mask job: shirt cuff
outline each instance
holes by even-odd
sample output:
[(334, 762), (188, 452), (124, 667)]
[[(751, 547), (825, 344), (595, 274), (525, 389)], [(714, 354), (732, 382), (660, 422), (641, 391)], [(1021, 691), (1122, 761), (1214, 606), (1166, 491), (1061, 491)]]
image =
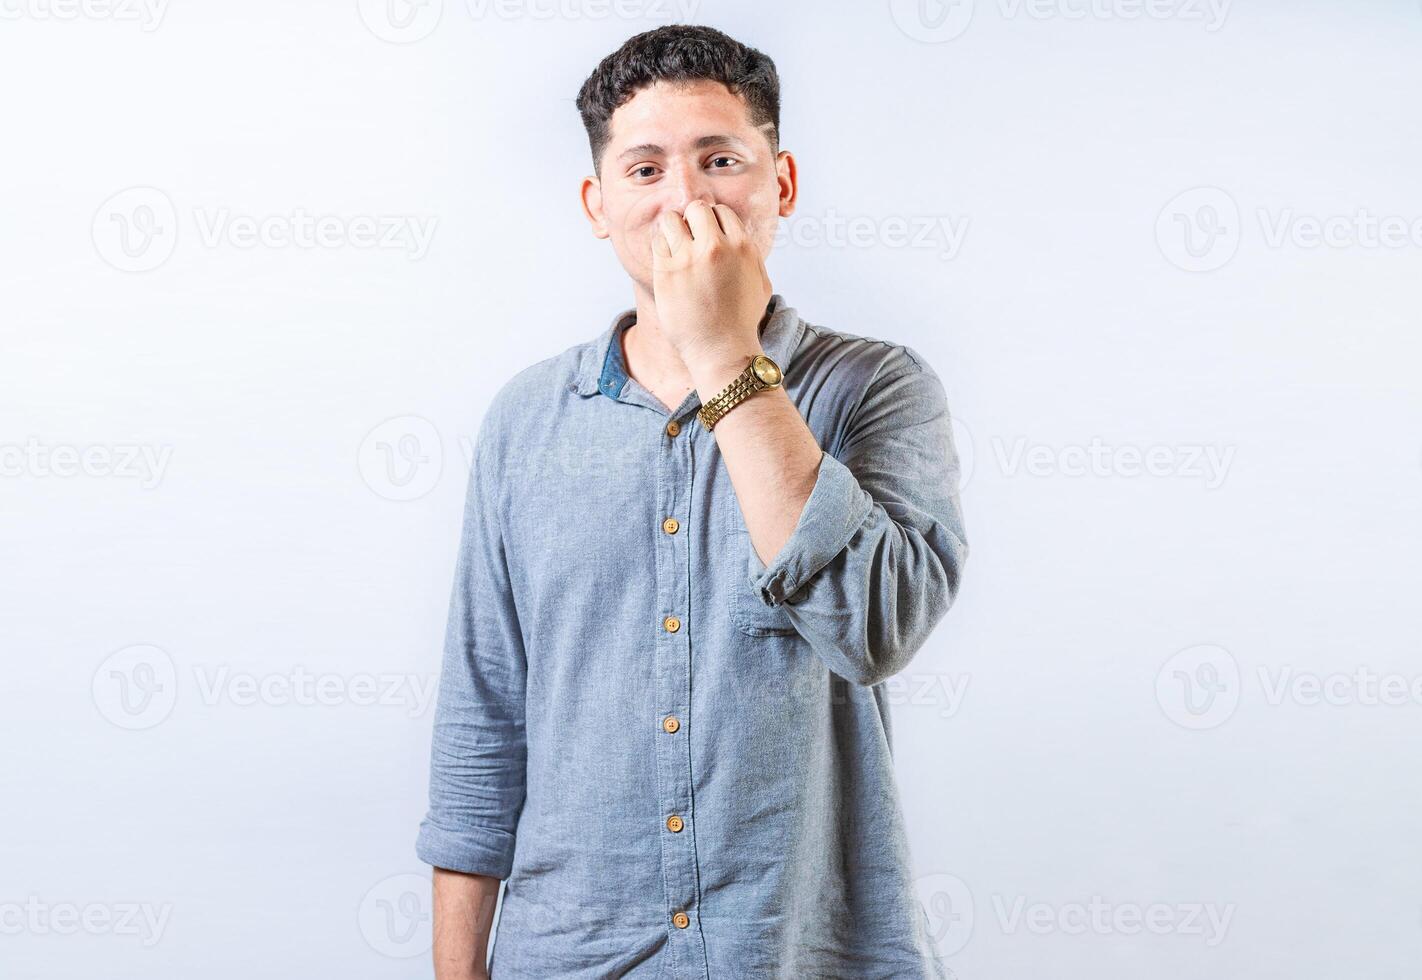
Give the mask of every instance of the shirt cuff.
[(851, 469), (823, 449), (816, 482), (791, 535), (768, 567), (763, 563), (747, 537), (747, 571), (755, 594), (765, 606), (774, 607), (783, 603), (841, 552), (870, 515), (873, 504), (872, 496), (861, 488)]
[(510, 877), (513, 861), (514, 839), (503, 831), (484, 829), (456, 832), (444, 831), (427, 820), (420, 827), (416, 845), (417, 858), (434, 867), (504, 879)]

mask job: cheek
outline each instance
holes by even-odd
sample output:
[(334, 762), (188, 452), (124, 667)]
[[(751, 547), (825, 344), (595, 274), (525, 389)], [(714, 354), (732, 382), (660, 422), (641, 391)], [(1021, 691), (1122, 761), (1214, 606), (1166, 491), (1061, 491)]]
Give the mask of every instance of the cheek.
[(765, 212), (778, 210), (778, 187), (772, 184), (760, 186), (748, 195), (746, 201), (746, 208), (753, 214), (760, 214)]
[(607, 213), (613, 243), (619, 252), (631, 259), (635, 260), (650, 254), (652, 233), (655, 227), (656, 209), (643, 205), (637, 204), (627, 209)]
[(659, 209), (655, 206), (649, 205), (638, 207), (627, 215), (622, 232), (637, 251), (651, 253), (651, 244), (656, 234)]
[(773, 235), (778, 217), (779, 203), (778, 185), (771, 185), (758, 188), (747, 196), (744, 209), (740, 212), (745, 215), (744, 221), (752, 237), (758, 241), (765, 239), (767, 235)]
[(638, 201), (629, 206), (623, 216), (623, 226), (630, 233), (646, 236), (654, 226), (661, 209), (660, 204), (649, 197)]

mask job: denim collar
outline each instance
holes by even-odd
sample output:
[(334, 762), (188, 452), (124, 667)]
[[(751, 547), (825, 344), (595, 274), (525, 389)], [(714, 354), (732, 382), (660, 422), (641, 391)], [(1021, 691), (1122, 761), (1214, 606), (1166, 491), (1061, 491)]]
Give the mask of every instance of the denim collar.
[[(597, 338), (584, 346), (578, 357), (571, 389), (581, 395), (604, 394), (614, 399), (619, 397), (629, 377), (622, 352), (621, 333), (635, 322), (636, 311), (635, 307), (619, 312)], [(780, 293), (771, 296), (768, 308), (770, 315), (760, 336), (760, 348), (775, 361), (788, 377), (791, 360), (803, 334), (804, 326), (795, 309), (787, 304)]]

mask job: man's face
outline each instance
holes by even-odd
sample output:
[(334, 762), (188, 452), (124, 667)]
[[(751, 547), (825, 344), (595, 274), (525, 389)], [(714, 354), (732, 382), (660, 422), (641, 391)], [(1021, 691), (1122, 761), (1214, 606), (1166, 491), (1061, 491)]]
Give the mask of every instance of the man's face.
[(751, 126), (745, 102), (719, 82), (700, 80), (681, 84), (658, 82), (643, 89), (615, 111), (610, 121), (611, 136), (601, 162), (601, 176), (584, 178), (582, 192), (584, 208), (597, 238), (610, 238), (624, 270), (648, 295), (652, 295), (652, 241), (660, 215), (669, 211), (680, 214), (692, 200), (728, 205), (742, 221), (764, 258), (769, 255), (780, 217), (792, 214), (795, 200), (795, 163), (788, 150), (772, 156), (766, 133)]

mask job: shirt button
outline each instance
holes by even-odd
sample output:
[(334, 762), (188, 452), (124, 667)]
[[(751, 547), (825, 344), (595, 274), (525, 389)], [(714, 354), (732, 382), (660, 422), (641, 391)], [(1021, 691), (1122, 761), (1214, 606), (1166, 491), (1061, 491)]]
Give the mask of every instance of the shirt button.
[(673, 437), (679, 434), (680, 426), (678, 422), (673, 420), (666, 425), (665, 430), (668, 436)]
[(676, 912), (673, 917), (673, 922), (677, 928), (687, 928), (690, 923), (689, 917), (683, 912)]
[(668, 817), (666, 823), (667, 828), (673, 833), (677, 833), (682, 830), (684, 825), (682, 820), (679, 816), (674, 814)]
[(664, 627), (669, 632), (675, 632), (679, 630), (680, 626), (680, 621), (677, 617), (669, 616), (664, 619)]
[(679, 728), (679, 720), (674, 716), (669, 716), (664, 719), (662, 726), (667, 733), (675, 733)]
[(679, 521), (672, 517), (668, 517), (663, 521), (662, 526), (664, 530), (667, 534), (675, 534), (679, 528)]

